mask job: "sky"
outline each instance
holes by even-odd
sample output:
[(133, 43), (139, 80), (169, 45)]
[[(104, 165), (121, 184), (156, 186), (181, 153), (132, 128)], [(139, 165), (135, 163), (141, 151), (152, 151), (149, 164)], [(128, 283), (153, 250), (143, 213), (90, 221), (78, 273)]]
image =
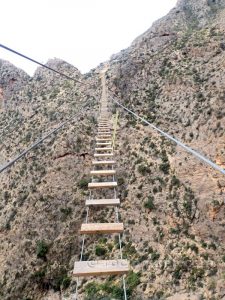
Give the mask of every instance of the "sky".
[[(109, 59), (111, 55), (117, 53), (121, 50), (127, 48), (135, 38), (150, 28), (151, 24), (156, 20), (165, 15), (175, 6), (177, 0), (65, 0), (1, 0), (1, 6), (0, 29), (0, 43), (44, 63), (51, 58), (60, 58), (70, 63), (79, 69), (83, 73), (87, 72), (101, 63)], [(32, 75), (37, 67), (36, 65), (23, 59), (0, 48), (0, 58), (9, 61)]]

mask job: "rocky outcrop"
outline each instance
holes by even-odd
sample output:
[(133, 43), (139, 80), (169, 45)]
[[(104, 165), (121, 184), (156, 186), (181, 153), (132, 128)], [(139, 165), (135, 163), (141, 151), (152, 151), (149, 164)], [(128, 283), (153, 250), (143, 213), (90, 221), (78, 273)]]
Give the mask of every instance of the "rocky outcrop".
[(27, 85), (30, 79), (29, 75), (27, 74), (22, 70), (15, 67), (14, 65), (7, 61), (0, 59), (0, 87), (1, 91), (0, 98), (1, 104), (0, 109), (7, 109), (7, 107), (14, 105), (14, 110), (16, 106), (16, 104), (10, 103), (10, 99), (14, 93), (18, 93), (25, 85)]

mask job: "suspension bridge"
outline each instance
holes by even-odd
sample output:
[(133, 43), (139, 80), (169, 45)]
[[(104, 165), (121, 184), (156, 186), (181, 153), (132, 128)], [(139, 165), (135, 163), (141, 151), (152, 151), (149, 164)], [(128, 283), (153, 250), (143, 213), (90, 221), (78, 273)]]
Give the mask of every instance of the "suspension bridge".
[[(105, 83), (105, 73), (102, 71), (102, 96), (100, 104), (100, 109), (98, 121), (98, 131), (95, 140), (95, 146), (92, 164), (93, 168), (90, 172), (92, 179), (88, 185), (89, 193), (89, 198), (85, 201), (86, 211), (85, 223), (81, 224), (80, 233), (83, 235), (81, 248), (80, 261), (76, 261), (74, 265), (73, 275), (77, 277), (76, 295), (74, 299), (78, 299), (78, 295), (79, 277), (86, 276), (121, 275), (127, 274), (130, 268), (129, 263), (125, 258), (123, 260), (121, 238), (121, 234), (124, 229), (124, 225), (119, 220), (118, 208), (120, 204), (120, 199), (117, 198), (117, 182), (115, 177), (116, 175), (114, 152), (114, 143), (116, 126), (112, 127), (110, 113), (108, 109), (108, 102)], [(98, 235), (101, 234), (118, 234), (119, 248), (119, 258), (108, 260), (84, 261), (82, 260), (84, 251), (85, 239), (85, 235)], [(95, 210), (97, 207), (103, 209), (107, 207), (112, 207), (115, 212), (115, 221), (112, 223), (89, 223), (89, 210)], [(109, 191), (108, 195), (112, 194), (108, 199), (101, 196), (103, 190), (106, 189)], [(125, 279), (122, 275), (124, 294), (124, 299), (127, 299)], [(114, 135), (112, 132), (114, 129)]]

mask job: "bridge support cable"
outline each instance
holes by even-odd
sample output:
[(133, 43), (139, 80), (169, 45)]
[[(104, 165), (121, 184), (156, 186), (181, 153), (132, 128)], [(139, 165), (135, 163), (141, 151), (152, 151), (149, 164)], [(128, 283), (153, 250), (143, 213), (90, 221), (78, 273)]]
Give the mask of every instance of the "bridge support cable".
[(2, 44), (0, 44), (0, 47), (19, 56), (24, 58), (34, 63), (39, 65), (60, 75), (68, 79), (81, 84), (86, 85), (86, 84), (81, 81), (67, 75), (52, 68), (30, 57), (8, 47)]
[(209, 159), (191, 148), (175, 138), (157, 127), (142, 117), (138, 115), (134, 112), (123, 105), (116, 100), (111, 96), (110, 97), (114, 103), (115, 103), (124, 110), (135, 117), (137, 119), (138, 119), (152, 128), (158, 132), (163, 136), (175, 143), (179, 146), (181, 147), (187, 152), (193, 155), (198, 159), (207, 165), (211, 167), (222, 174), (225, 175), (225, 170)]
[(55, 128), (48, 133), (46, 134), (40, 139), (34, 143), (26, 149), (24, 150), (17, 156), (13, 159), (7, 163), (0, 167), (0, 173), (1, 173), (13, 165), (20, 159), (23, 157), (29, 152), (35, 148), (49, 137), (54, 134), (58, 132), (60, 130), (70, 122), (74, 120), (73, 119), (77, 116), (73, 117), (68, 120), (61, 123), (60, 124), (60, 125)]
[[(92, 86), (90, 83), (86, 83), (80, 80), (74, 78), (48, 66), (46, 64), (42, 64), (42, 63), (30, 57), (15, 50), (5, 45), (1, 44), (0, 43), (0, 47), (6, 50), (7, 51), (14, 53), (14, 54), (19, 56), (30, 61), (47, 69), (69, 80), (71, 80), (82, 85), (87, 87), (91, 87)], [(86, 96), (91, 96), (94, 98), (96, 97), (95, 93), (91, 93), (86, 93)], [(3, 136), (2, 134), (1, 138)]]

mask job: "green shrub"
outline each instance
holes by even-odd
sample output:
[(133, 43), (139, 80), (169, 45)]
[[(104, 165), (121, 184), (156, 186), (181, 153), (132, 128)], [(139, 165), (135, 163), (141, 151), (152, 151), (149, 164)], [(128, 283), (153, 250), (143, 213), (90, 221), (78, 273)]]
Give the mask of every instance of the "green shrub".
[(174, 174), (171, 179), (171, 186), (179, 186), (180, 185), (180, 181)]
[(46, 257), (47, 252), (48, 254), (49, 247), (46, 243), (46, 242), (42, 240), (43, 241), (38, 241), (37, 244), (36, 253), (38, 258), (44, 259), (45, 261)]
[(39, 270), (32, 274), (32, 279), (33, 279), (37, 282), (42, 282), (42, 281), (45, 276), (46, 272), (46, 268)]
[(192, 284), (197, 283), (195, 282), (199, 279), (202, 279), (205, 273), (204, 269), (200, 268), (194, 268), (196, 267), (192, 268), (191, 273), (189, 278), (189, 282)]
[(86, 285), (85, 290), (86, 295), (85, 300), (104, 300), (119, 299), (123, 299), (123, 287), (112, 283), (109, 278), (109, 280), (106, 281), (106, 283), (100, 284), (96, 282), (91, 282)]
[(153, 200), (154, 202), (154, 197), (153, 196), (149, 196), (147, 201), (144, 203), (144, 207), (151, 210), (155, 209), (155, 206)]
[(28, 132), (25, 137), (25, 141), (28, 142), (31, 140), (31, 136), (32, 136), (31, 132)]
[(54, 290), (55, 291), (61, 291), (59, 290), (64, 289), (68, 288), (71, 282), (71, 278), (67, 276), (67, 270), (63, 267), (62, 266), (52, 271), (51, 276), (51, 278), (49, 284)]
[(128, 222), (128, 224), (133, 225), (135, 224), (135, 220), (133, 219), (129, 219)]
[(133, 290), (139, 283), (140, 285), (140, 280), (141, 274), (140, 272), (136, 273), (132, 271), (130, 271), (127, 276), (126, 278), (126, 282), (129, 289)]
[(197, 254), (198, 254), (199, 250), (197, 246), (194, 244), (190, 245), (189, 248)]
[(66, 276), (64, 276), (61, 281), (61, 285), (63, 289), (65, 289), (69, 287), (71, 282), (71, 278)]
[(60, 208), (60, 211), (66, 216), (70, 215), (72, 212), (72, 208), (70, 207), (66, 207), (68, 208)]
[(98, 256), (103, 256), (107, 253), (107, 249), (103, 246), (97, 245), (95, 249), (95, 254)]
[[(124, 297), (123, 287), (122, 284), (117, 284), (113, 283), (114, 278), (115, 277), (111, 276), (106, 280), (106, 282), (102, 284), (101, 283), (93, 282), (88, 283), (85, 287), (85, 291), (86, 297), (83, 299), (88, 300), (109, 300), (113, 299), (117, 300), (125, 298)], [(131, 271), (127, 274), (126, 281), (127, 299), (131, 300), (133, 291), (137, 286), (140, 282), (140, 273), (135, 273)]]
[(164, 162), (166, 163), (163, 163), (159, 165), (159, 169), (165, 174), (168, 175), (169, 173), (170, 166), (169, 162)]
[(144, 176), (151, 173), (151, 171), (149, 167), (145, 165), (141, 164), (143, 165), (139, 165), (138, 168), (138, 172)]
[(11, 196), (11, 194), (7, 191), (5, 191), (3, 195), (3, 196), (6, 202), (7, 200), (8, 202), (8, 200)]
[(78, 183), (79, 184), (77, 184), (80, 189), (87, 189), (88, 188), (88, 184), (90, 180), (89, 179), (84, 177), (84, 178), (81, 179)]
[(153, 262), (159, 259), (160, 255), (157, 251), (154, 251), (151, 255), (151, 259)]
[(125, 182), (124, 178), (123, 177), (119, 177), (118, 176), (117, 181), (118, 186), (120, 186), (124, 184)]
[(203, 253), (200, 255), (203, 259), (208, 260), (209, 258), (209, 254), (207, 253)]
[(216, 250), (217, 248), (216, 244), (214, 242), (210, 242), (212, 243), (208, 244), (208, 248), (211, 249)]

